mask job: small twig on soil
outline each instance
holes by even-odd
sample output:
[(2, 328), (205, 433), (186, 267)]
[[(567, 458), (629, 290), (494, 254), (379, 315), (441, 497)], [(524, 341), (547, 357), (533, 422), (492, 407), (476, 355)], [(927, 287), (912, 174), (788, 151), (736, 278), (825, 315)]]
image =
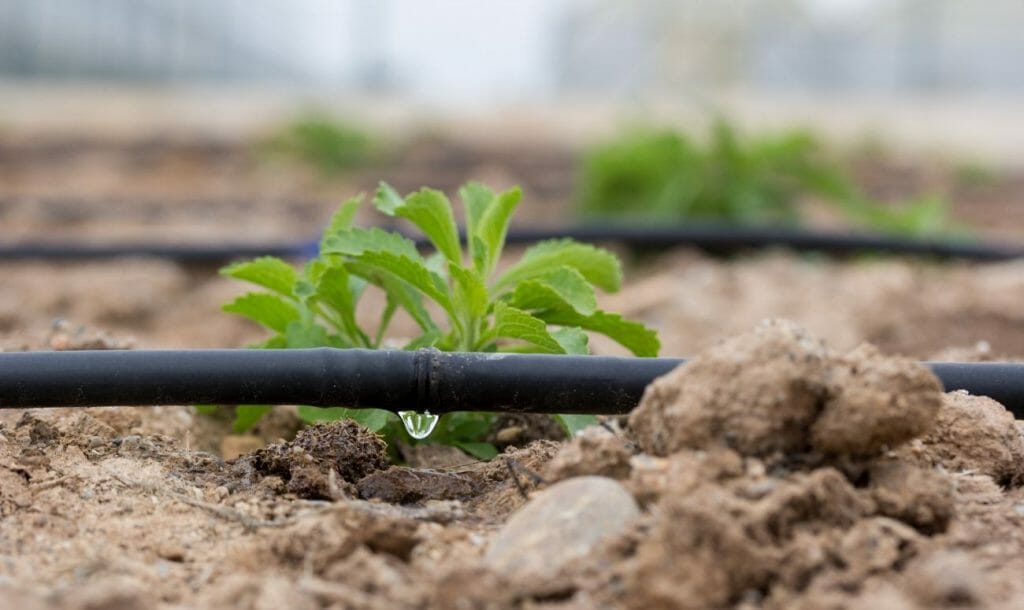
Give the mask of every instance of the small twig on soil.
[(30, 489), (33, 493), (59, 486), (70, 480), (76, 480), (80, 477), (76, 475), (68, 475), (30, 485)]
[(473, 461), (441, 467), (436, 469), (443, 472), (450, 472), (457, 473), (461, 471), (461, 469), (468, 468), (486, 463), (486, 460), (473, 460)]
[(531, 469), (524, 466), (516, 460), (512, 458), (507, 458), (507, 463), (509, 463), (511, 467), (528, 477), (535, 485), (545, 485), (549, 482), (538, 473)]
[(528, 499), (528, 493), (518, 477), (518, 473), (522, 473), (532, 481), (534, 485), (540, 485), (548, 483), (542, 476), (530, 469), (520, 464), (514, 459), (510, 457), (506, 457), (505, 462), (514, 483), (521, 496), (525, 499)]
[(517, 473), (512, 465), (512, 458), (506, 458), (505, 463), (513, 481), (519, 493), (524, 499), (528, 499), (528, 494), (518, 477)]

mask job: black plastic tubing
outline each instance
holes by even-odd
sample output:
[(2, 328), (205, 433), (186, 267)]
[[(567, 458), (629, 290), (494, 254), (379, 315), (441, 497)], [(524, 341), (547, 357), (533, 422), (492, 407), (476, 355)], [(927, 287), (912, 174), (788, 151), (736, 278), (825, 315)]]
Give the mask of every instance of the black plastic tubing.
[[(626, 414), (637, 405), (648, 383), (683, 363), (684, 359), (482, 353), (447, 353), (434, 350), (404, 351), (317, 348), (288, 350), (199, 350), (24, 352), (0, 353), (0, 408), (74, 406), (204, 404), (301, 404), (321, 406), (375, 407), (394, 411), (413, 410), (441, 413), (456, 411), (500, 411), (550, 413)], [(1024, 416), (1024, 364), (998, 363), (928, 363), (948, 390), (964, 389), (974, 394), (992, 396), (1020, 417)]]
[[(586, 224), (573, 227), (551, 228), (512, 228), (507, 235), (507, 243), (520, 244), (567, 236), (583, 242), (617, 242), (639, 250), (657, 250), (685, 245), (720, 255), (766, 247), (781, 247), (797, 251), (844, 255), (860, 253), (879, 253), (927, 256), (982, 261), (995, 261), (1024, 258), (1024, 246), (973, 241), (911, 238), (876, 233), (817, 231), (785, 227), (694, 224), (680, 225), (662, 225)], [(317, 255), (317, 241), (309, 241), (260, 244), (209, 244), (189, 245), (132, 243), (114, 244), (81, 244), (48, 242), (0, 244), (0, 260), (38, 259), (59, 260), (78, 260), (138, 256), (157, 257), (195, 263), (221, 262), (232, 259), (271, 255), (287, 258), (308, 258)], [(421, 248), (429, 245), (421, 236), (411, 236)]]

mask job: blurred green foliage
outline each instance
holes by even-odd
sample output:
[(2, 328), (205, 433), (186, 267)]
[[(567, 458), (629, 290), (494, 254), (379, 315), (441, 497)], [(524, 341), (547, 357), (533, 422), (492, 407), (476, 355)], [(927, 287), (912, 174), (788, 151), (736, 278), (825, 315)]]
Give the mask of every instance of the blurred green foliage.
[(375, 152), (374, 141), (368, 132), (355, 125), (348, 123), (324, 113), (308, 113), (297, 118), (282, 128), (268, 140), (267, 147), (271, 152), (296, 159), (315, 168), (326, 177), (334, 176), (346, 170), (361, 166), (371, 160)]
[(584, 214), (592, 216), (629, 216), (653, 220), (696, 220), (744, 224), (767, 223), (796, 225), (802, 222), (800, 203), (806, 197), (829, 203), (860, 227), (912, 236), (948, 232), (947, 203), (939, 197), (927, 196), (904, 202), (875, 202), (861, 192), (837, 161), (829, 157), (812, 133), (801, 130), (743, 138), (729, 122), (719, 119), (712, 126), (704, 144), (673, 130), (628, 132), (618, 139), (592, 149), (584, 159), (578, 191), (578, 202)]

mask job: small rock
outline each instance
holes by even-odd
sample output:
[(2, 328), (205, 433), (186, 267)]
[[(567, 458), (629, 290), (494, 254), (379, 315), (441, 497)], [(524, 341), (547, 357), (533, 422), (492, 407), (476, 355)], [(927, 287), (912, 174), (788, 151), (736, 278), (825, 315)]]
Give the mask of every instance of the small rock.
[(631, 494), (621, 484), (610, 478), (594, 476), (583, 476), (562, 481), (541, 492), (511, 517), (491, 541), (484, 558), (485, 565), (500, 573), (520, 578), (552, 576), (572, 561), (588, 554), (602, 541), (623, 531), (641, 514)]

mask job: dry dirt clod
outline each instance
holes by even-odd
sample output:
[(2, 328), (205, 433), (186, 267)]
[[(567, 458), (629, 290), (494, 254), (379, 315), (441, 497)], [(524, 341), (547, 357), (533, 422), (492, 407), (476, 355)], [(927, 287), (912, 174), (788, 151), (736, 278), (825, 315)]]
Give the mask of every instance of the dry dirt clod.
[(943, 395), (935, 426), (916, 446), (903, 448), (898, 454), (902, 458), (928, 465), (940, 465), (950, 472), (971, 471), (989, 476), (1002, 485), (1019, 484), (1024, 478), (1024, 443), (1013, 416), (1004, 406), (987, 397), (973, 396), (961, 390)]
[(605, 476), (621, 480), (629, 477), (631, 471), (630, 462), (632, 455), (628, 442), (620, 436), (615, 435), (604, 429), (596, 426), (584, 430), (561, 449), (547, 465), (544, 474), (545, 480), (556, 481), (577, 476), (592, 475)]
[(303, 498), (320, 499), (332, 499), (336, 494), (337, 481), (332, 480), (331, 472), (344, 483), (353, 484), (372, 472), (387, 468), (389, 463), (386, 452), (386, 445), (379, 437), (350, 419), (307, 427), (293, 441), (274, 444), (239, 459), (236, 467), (244, 469), (250, 466), (259, 474), (279, 476), (285, 481), (287, 490)]
[(468, 498), (474, 494), (476, 487), (469, 478), (461, 475), (425, 469), (415, 469), (397, 466), (393, 466), (385, 470), (371, 473), (359, 481), (356, 486), (360, 497), (367, 499), (377, 499), (396, 504), (406, 504), (417, 503), (428, 500), (455, 500)]
[(571, 562), (586, 555), (599, 543), (622, 532), (639, 517), (640, 512), (633, 498), (621, 484), (607, 477), (585, 476), (565, 480), (542, 491), (511, 517), (492, 539), (484, 557), (484, 564), (493, 570), (515, 579), (550, 578)]
[(648, 453), (663, 456), (685, 448), (700, 449), (722, 444), (748, 455), (766, 455), (778, 451), (789, 452), (803, 450), (807, 444), (807, 429), (817, 416), (824, 393), (825, 372), (830, 356), (823, 344), (792, 323), (768, 320), (753, 331), (720, 343), (649, 385), (640, 404), (629, 417), (630, 428), (640, 447)]
[(904, 564), (919, 553), (923, 538), (915, 529), (897, 520), (884, 517), (875, 517), (861, 520), (842, 535), (838, 545), (838, 552), (846, 565), (847, 578), (856, 582), (883, 571), (893, 569)]
[(924, 533), (933, 534), (945, 531), (955, 512), (952, 480), (945, 472), (894, 461), (883, 461), (871, 466), (869, 491), (879, 513), (897, 519), (913, 526)]
[(940, 551), (911, 564), (906, 573), (906, 587), (920, 605), (926, 608), (975, 608), (987, 606), (986, 581), (985, 573), (968, 554), (957, 551)]
[(812, 442), (815, 449), (827, 454), (870, 456), (928, 432), (932, 427), (942, 401), (942, 386), (934, 374), (922, 365), (913, 360), (883, 355), (872, 346), (865, 344), (835, 360), (829, 370), (828, 397), (823, 409), (811, 428)]
[(724, 445), (745, 455), (766, 457), (774, 453), (797, 455), (811, 451), (831, 456), (871, 457), (929, 431), (941, 404), (941, 383), (926, 367), (908, 359), (886, 356), (866, 344), (839, 358), (829, 353), (822, 344), (791, 323), (768, 320), (752, 332), (718, 344), (649, 386), (639, 407), (630, 416), (630, 427), (641, 448), (655, 455), (667, 455), (684, 448), (701, 449)]

